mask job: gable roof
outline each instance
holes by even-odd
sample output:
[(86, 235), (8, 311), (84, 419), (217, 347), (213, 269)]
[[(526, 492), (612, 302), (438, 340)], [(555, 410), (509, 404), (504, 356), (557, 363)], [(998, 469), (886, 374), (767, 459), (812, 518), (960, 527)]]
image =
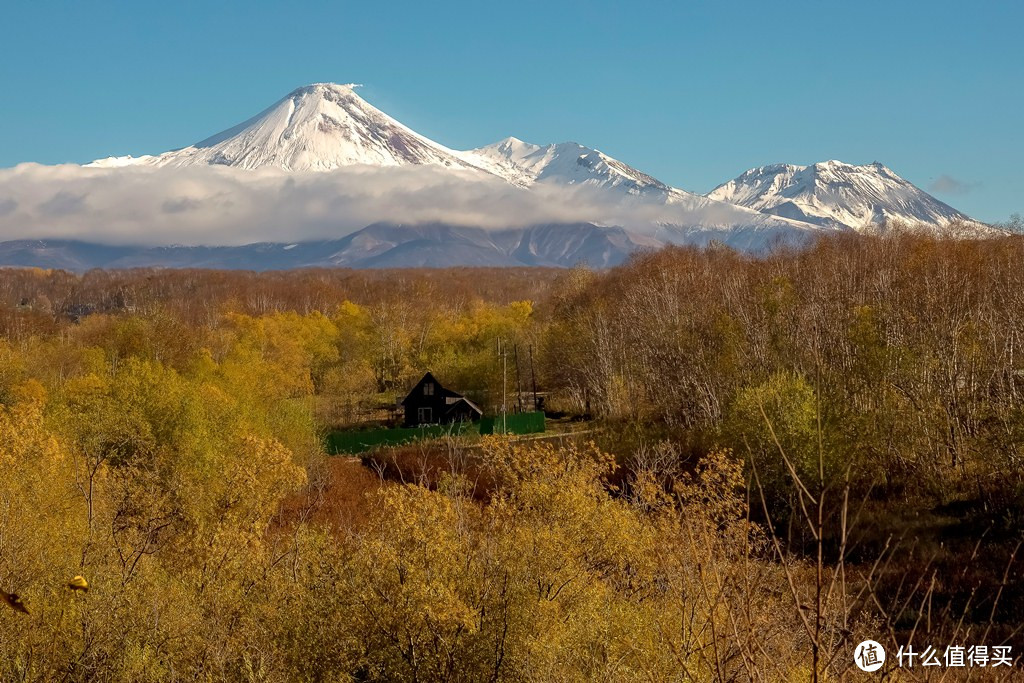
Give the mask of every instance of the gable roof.
[(465, 397), (461, 397), (448, 405), (444, 415), (450, 414), (459, 404), (464, 403), (470, 407), (470, 409), (482, 417), (483, 411), (474, 403)]
[(450, 401), (446, 400), (447, 405), (455, 402), (459, 399), (466, 399), (463, 395), (457, 392), (447, 389), (428, 371), (407, 394), (399, 404), (404, 405), (414, 396), (423, 385), (429, 381), (434, 383), (437, 387), (434, 396), (449, 399), (456, 399), (456, 401)]

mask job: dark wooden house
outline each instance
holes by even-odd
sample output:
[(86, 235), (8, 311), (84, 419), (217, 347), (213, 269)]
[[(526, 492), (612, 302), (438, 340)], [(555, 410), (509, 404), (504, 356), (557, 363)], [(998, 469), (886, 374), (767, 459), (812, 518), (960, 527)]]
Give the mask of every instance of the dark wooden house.
[(478, 406), (461, 394), (443, 387), (429, 371), (428, 371), (401, 402), (405, 415), (404, 426), (408, 427), (431, 424), (443, 424), (464, 421), (474, 421), (482, 417), (482, 411)]

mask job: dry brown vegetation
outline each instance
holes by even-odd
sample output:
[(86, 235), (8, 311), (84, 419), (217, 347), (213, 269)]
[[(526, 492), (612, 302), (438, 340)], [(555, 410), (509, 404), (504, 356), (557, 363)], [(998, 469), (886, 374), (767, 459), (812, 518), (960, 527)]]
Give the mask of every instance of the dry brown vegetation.
[[(831, 680), (853, 677), (853, 645), (870, 636), (894, 652), (900, 644), (1010, 644), (1021, 653), (1024, 407), (1024, 239), (1013, 237), (976, 241), (893, 235), (823, 241), (810, 249), (754, 259), (725, 250), (666, 249), (607, 272), (492, 269), (382, 272), (310, 271), (259, 274), (192, 271), (0, 272), (0, 589), (19, 595), (30, 614), (0, 607), (0, 681), (299, 680)], [(499, 337), (522, 352), (519, 377), (533, 348), (538, 382), (553, 409), (593, 419), (585, 435), (560, 442), (485, 440), (415, 444), (374, 456), (371, 466), (323, 455), (322, 429), (372, 420), (426, 368), (489, 407), (501, 402), (494, 342)], [(900, 671), (900, 679), (959, 679), (967, 670)], [(75, 574), (89, 578), (88, 593), (66, 588)], [(1014, 675), (1006, 667), (973, 672), (986, 678)]]

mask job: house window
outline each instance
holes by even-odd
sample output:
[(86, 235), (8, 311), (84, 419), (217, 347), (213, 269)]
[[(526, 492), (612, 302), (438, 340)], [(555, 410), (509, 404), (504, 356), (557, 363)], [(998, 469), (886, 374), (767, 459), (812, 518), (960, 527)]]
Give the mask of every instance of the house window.
[(429, 407), (418, 407), (418, 422), (422, 424), (432, 422), (432, 409)]
[(423, 394), (426, 396), (434, 396), (434, 383), (429, 382), (423, 385)]

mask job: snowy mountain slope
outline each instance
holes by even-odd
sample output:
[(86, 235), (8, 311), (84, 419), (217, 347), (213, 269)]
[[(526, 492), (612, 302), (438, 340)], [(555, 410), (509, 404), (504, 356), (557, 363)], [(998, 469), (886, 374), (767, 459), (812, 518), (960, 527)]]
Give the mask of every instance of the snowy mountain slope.
[(660, 181), (598, 151), (572, 142), (543, 145), (532, 144), (513, 137), (465, 153), (483, 160), (476, 162), (494, 173), (526, 187), (536, 182), (545, 182), (571, 185), (584, 183), (621, 191), (631, 195), (651, 195), (662, 197), (676, 192), (690, 194), (670, 187)]
[(814, 226), (784, 217), (774, 217), (761, 212), (675, 188), (595, 149), (572, 142), (538, 145), (510, 137), (497, 143), (465, 152), (482, 167), (521, 186), (529, 187), (537, 184), (571, 186), (581, 185), (598, 188), (622, 200), (635, 201), (638, 206), (658, 205), (664, 208), (657, 223), (678, 228), (672, 235), (678, 240), (683, 229), (723, 229), (734, 228), (806, 231)]
[(154, 156), (130, 157), (112, 157), (92, 162), (91, 166), (113, 167), (137, 164), (156, 166), (222, 165), (250, 169), (268, 166), (291, 171), (326, 171), (357, 164), (380, 166), (396, 166), (410, 164), (436, 164), (455, 169), (475, 169), (473, 163), (462, 155), (422, 136), (380, 111), (355, 94), (353, 85), (321, 83), (299, 88), (254, 117), (234, 127), (187, 147)]
[(908, 223), (943, 227), (955, 221), (971, 223), (983, 228), (969, 217), (928, 194), (880, 163), (859, 166), (832, 160), (807, 166), (779, 164), (752, 169), (713, 190), (706, 196), (764, 212), (826, 227), (862, 231), (894, 219)]

